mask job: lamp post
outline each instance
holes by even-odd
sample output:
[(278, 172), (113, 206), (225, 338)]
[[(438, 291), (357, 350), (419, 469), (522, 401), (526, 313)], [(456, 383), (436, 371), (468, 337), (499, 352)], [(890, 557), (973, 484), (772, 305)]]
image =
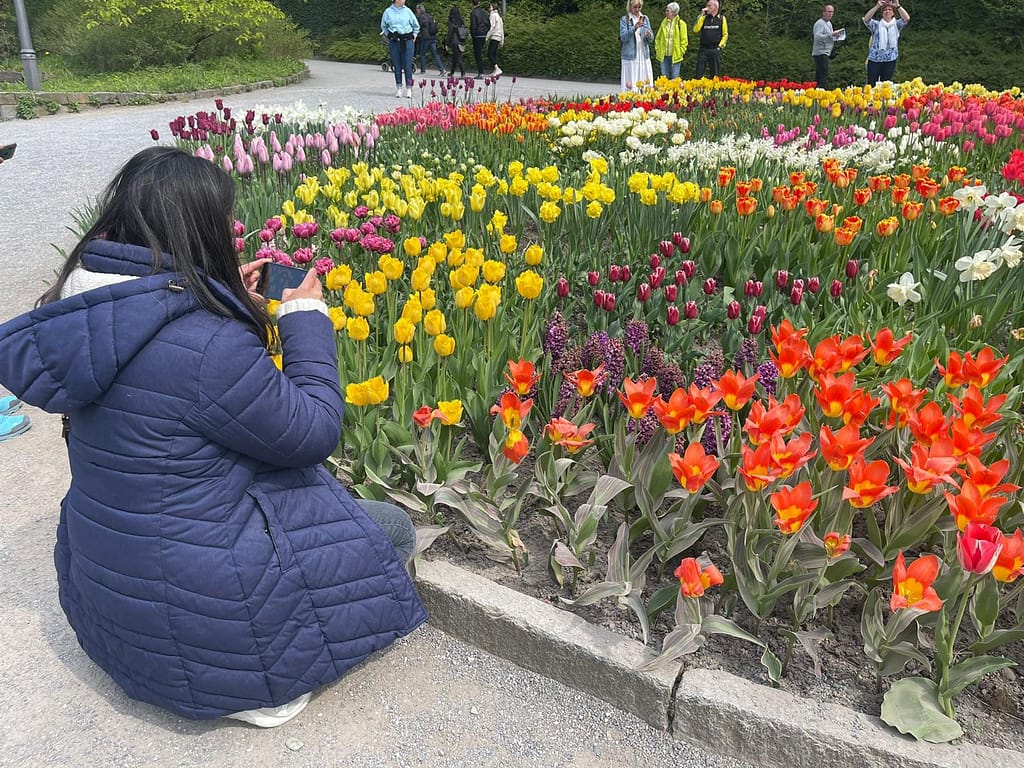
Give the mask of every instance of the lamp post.
[(32, 45), (28, 21), (23, 0), (13, 0), (14, 4), (20, 47), (20, 53), (23, 65), (25, 82), (30, 91), (41, 91), (41, 84), (36, 55)]

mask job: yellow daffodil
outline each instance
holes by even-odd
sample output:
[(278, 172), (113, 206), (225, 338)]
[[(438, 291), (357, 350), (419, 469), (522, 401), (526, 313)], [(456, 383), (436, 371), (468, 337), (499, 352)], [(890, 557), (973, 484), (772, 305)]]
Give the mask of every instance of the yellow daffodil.
[(544, 222), (549, 224), (557, 220), (561, 213), (561, 208), (555, 203), (548, 201), (541, 204), (539, 211), (539, 216)]
[(592, 219), (598, 219), (602, 215), (603, 207), (600, 202), (595, 200), (588, 204), (585, 210), (587, 216)]

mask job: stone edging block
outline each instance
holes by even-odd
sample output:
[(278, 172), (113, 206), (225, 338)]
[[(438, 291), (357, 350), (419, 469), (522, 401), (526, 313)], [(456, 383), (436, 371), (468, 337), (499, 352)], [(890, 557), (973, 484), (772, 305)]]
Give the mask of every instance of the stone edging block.
[(975, 745), (925, 744), (893, 732), (881, 720), (836, 704), (821, 703), (754, 683), (722, 671), (695, 669), (683, 673), (675, 686), (681, 667), (677, 664), (643, 674), (636, 669), (655, 655), (651, 649), (559, 609), (446, 562), (421, 560), (417, 565), (417, 588), (431, 615), (430, 622), (443, 631), (484, 650), (612, 704), (679, 738), (716, 753), (727, 754), (763, 768), (1023, 768), (1024, 753)]

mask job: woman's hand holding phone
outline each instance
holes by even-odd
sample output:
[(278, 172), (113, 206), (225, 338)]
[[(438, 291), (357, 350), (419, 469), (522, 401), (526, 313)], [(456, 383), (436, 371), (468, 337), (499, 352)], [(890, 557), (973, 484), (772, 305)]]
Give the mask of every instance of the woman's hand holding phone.
[(243, 284), (247, 292), (254, 298), (260, 299), (264, 298), (259, 293), (257, 287), (260, 279), (262, 266), (272, 261), (268, 258), (266, 259), (259, 259), (240, 265), (239, 270)]
[(293, 289), (283, 289), (281, 297), (282, 303), (292, 299), (298, 299), (305, 298), (323, 301), (322, 286), (316, 272), (315, 268), (311, 268), (307, 273), (305, 278), (299, 286)]

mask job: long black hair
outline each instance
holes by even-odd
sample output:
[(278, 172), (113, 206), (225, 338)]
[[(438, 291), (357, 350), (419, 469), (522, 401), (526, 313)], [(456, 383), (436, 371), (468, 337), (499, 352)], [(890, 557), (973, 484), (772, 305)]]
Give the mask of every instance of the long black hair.
[(450, 9), (448, 21), (449, 26), (464, 26), (464, 23), (461, 11), (458, 6), (454, 6)]
[[(154, 146), (141, 151), (125, 163), (99, 199), (97, 219), (69, 255), (53, 286), (40, 297), (36, 306), (59, 300), (63, 286), (72, 272), (81, 265), (81, 259), (90, 242), (98, 238), (147, 248), (153, 252), (152, 273), (161, 272), (162, 253), (172, 256), (174, 270), (182, 275), (189, 289), (204, 308), (218, 315), (240, 319), (250, 325), (265, 345), (269, 345), (269, 317), (264, 307), (249, 295), (242, 281), (233, 238), (232, 225), (236, 188), (230, 176), (214, 163), (174, 147)], [(212, 291), (204, 276), (224, 284), (248, 311), (247, 317), (224, 304)]]

